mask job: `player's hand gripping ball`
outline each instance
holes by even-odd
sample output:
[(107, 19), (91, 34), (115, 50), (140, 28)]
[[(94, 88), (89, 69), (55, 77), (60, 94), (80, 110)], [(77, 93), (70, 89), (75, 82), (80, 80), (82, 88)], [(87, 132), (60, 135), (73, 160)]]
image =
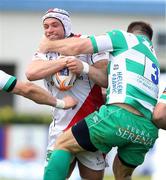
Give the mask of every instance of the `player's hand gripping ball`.
[(68, 68), (65, 68), (61, 70), (53, 75), (52, 74), (52, 79), (55, 85), (58, 89), (62, 91), (66, 91), (70, 89), (72, 87), (73, 87), (74, 84), (76, 80), (76, 74), (72, 73)]

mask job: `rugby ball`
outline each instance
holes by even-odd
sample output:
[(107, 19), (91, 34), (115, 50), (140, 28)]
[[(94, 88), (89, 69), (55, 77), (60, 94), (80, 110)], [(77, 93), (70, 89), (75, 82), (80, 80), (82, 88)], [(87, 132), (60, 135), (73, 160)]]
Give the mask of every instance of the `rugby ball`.
[(76, 74), (72, 73), (68, 68), (65, 68), (61, 70), (53, 75), (52, 74), (52, 79), (54, 83), (54, 84), (58, 89), (62, 91), (66, 91), (70, 89), (72, 87), (73, 87), (74, 84), (76, 80)]

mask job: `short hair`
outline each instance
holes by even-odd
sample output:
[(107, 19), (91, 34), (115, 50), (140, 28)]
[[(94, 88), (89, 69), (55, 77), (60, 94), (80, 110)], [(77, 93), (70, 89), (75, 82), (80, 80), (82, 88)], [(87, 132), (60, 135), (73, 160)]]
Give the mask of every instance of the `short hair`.
[(147, 23), (142, 21), (137, 21), (130, 23), (127, 29), (127, 32), (134, 33), (134, 32), (139, 34), (143, 34), (147, 36), (150, 40), (152, 40), (153, 34), (153, 30), (150, 24)]

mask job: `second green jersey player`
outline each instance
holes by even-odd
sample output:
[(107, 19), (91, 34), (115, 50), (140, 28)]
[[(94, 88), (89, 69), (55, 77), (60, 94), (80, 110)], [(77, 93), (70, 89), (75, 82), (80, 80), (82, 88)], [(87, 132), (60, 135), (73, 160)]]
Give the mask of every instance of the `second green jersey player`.
[(157, 127), (162, 129), (166, 130), (166, 87), (163, 92), (160, 97), (159, 96), (158, 102), (154, 110), (153, 115), (153, 122), (155, 123)]

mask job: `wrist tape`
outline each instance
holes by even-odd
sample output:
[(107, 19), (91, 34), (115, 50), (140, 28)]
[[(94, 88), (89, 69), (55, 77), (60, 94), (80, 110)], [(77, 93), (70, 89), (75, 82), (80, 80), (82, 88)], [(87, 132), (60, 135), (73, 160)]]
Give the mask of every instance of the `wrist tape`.
[(85, 74), (88, 74), (89, 72), (89, 64), (85, 62), (82, 62), (83, 66), (83, 71), (81, 71)]
[(56, 101), (56, 106), (54, 107), (62, 109), (65, 108), (65, 104), (64, 100), (58, 99)]

